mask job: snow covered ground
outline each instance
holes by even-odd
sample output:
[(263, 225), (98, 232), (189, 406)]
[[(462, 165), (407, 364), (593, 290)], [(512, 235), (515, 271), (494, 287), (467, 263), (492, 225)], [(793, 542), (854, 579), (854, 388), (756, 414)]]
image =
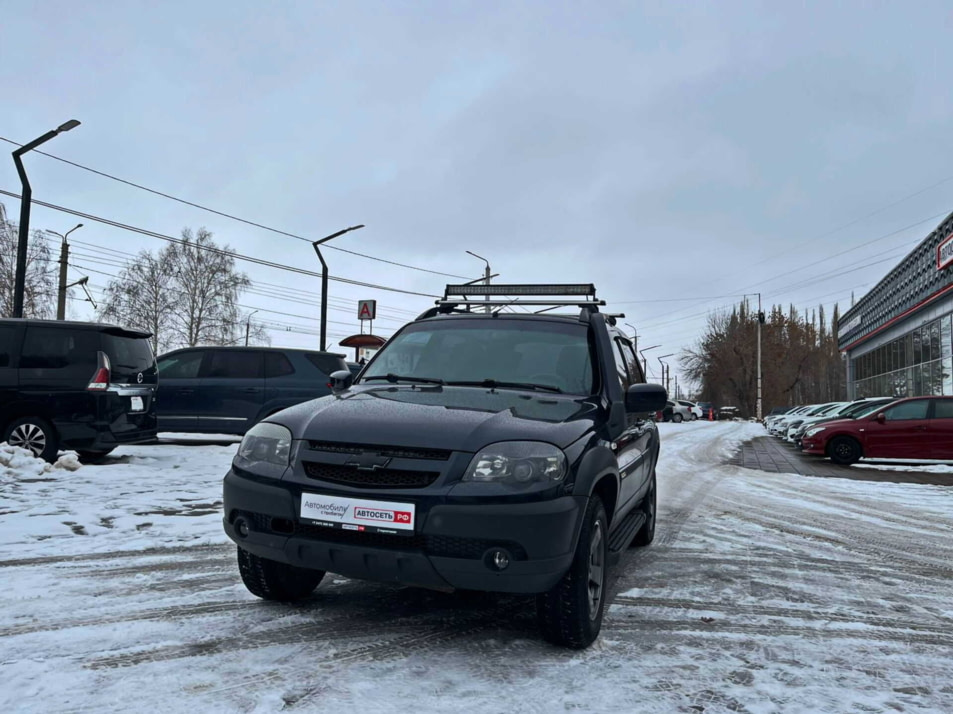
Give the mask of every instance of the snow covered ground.
[(469, 594), (444, 594), (327, 577), (310, 601), (298, 607), (263, 603), (245, 592), (220, 525), (220, 484), (236, 446), (164, 445), (121, 448), (103, 465), (51, 468), (0, 453), (0, 711), (114, 712), (430, 711), (797, 712), (953, 712), (953, 493), (942, 487), (789, 476), (725, 465), (738, 442), (765, 433), (758, 425), (738, 422), (662, 424), (658, 534), (654, 546), (628, 551), (618, 569), (601, 639), (585, 652), (566, 652), (548, 646), (537, 637), (531, 599)]

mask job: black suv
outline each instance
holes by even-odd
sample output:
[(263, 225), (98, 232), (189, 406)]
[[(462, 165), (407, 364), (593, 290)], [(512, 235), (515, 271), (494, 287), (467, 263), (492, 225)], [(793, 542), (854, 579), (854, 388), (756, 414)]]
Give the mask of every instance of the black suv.
[[(355, 385), (350, 370), (334, 374), (335, 395), (293, 407), (256, 425), (246, 434), (224, 483), (224, 529), (238, 545), (238, 566), (245, 585), (254, 595), (270, 600), (294, 600), (309, 596), (328, 570), (349, 577), (433, 588), (536, 594), (539, 625), (547, 640), (573, 649), (588, 646), (600, 633), (609, 566), (626, 546), (650, 544), (655, 530), (658, 430), (648, 416), (666, 403), (665, 389), (647, 384), (632, 345), (609, 316), (599, 312), (593, 285), (448, 286), (444, 300), (396, 333), (365, 367)], [(573, 307), (572, 316), (503, 311), (519, 294), (522, 306)], [(561, 296), (544, 300), (521, 300), (539, 294)]]
[(159, 429), (163, 431), (243, 435), (248, 429), (263, 418), (290, 406), (331, 393), (330, 374), (348, 368), (342, 355), (325, 352), (289, 349), (249, 347), (197, 347), (177, 350), (160, 356), (158, 360), (160, 383), (158, 398)]
[(156, 438), (155, 390), (157, 379), (156, 365), (148, 334), (103, 324), (22, 319), (1, 319), (0, 324), (0, 440), (31, 450), (35, 455), (53, 461), (60, 448), (76, 450), (84, 458), (102, 457), (119, 445), (152, 441)]

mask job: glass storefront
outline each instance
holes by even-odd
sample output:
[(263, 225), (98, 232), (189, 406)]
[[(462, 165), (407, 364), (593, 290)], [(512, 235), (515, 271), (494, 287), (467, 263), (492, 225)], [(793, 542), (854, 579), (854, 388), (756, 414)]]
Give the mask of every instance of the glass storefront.
[(947, 315), (854, 359), (852, 364), (855, 393), (854, 398), (885, 396), (898, 397), (953, 394), (953, 326), (951, 315)]

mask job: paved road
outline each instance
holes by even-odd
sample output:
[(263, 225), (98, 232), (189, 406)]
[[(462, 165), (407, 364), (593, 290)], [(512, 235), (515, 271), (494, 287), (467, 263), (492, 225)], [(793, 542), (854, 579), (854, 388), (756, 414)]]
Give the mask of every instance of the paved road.
[[(747, 424), (701, 423), (663, 426), (659, 528), (655, 545), (627, 552), (617, 571), (601, 640), (584, 653), (563, 652), (538, 641), (530, 599), (472, 594), (443, 594), (328, 577), (311, 601), (297, 607), (264, 603), (249, 596), (237, 580), (233, 549), (216, 536), (199, 543), (135, 549), (135, 527), (128, 537), (112, 532), (115, 550), (63, 556), (55, 546), (24, 559), (10, 546), (0, 550), (0, 680), (0, 708), (17, 711), (113, 711), (443, 711), (851, 712), (953, 712), (953, 547), (950, 492), (937, 487), (804, 478), (744, 469), (729, 463), (740, 442), (757, 433)], [(171, 534), (202, 518), (149, 516)], [(121, 463), (104, 469), (116, 489), (126, 488)], [(81, 536), (69, 534), (59, 542), (71, 552)]]

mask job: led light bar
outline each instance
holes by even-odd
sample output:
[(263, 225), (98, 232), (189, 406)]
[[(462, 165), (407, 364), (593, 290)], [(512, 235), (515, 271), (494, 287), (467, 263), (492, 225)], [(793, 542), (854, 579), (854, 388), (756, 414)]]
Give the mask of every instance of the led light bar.
[(446, 285), (445, 299), (451, 295), (457, 295), (470, 297), (479, 296), (595, 296), (596, 287), (592, 284), (500, 284), (482, 285), (469, 284), (465, 285)]

